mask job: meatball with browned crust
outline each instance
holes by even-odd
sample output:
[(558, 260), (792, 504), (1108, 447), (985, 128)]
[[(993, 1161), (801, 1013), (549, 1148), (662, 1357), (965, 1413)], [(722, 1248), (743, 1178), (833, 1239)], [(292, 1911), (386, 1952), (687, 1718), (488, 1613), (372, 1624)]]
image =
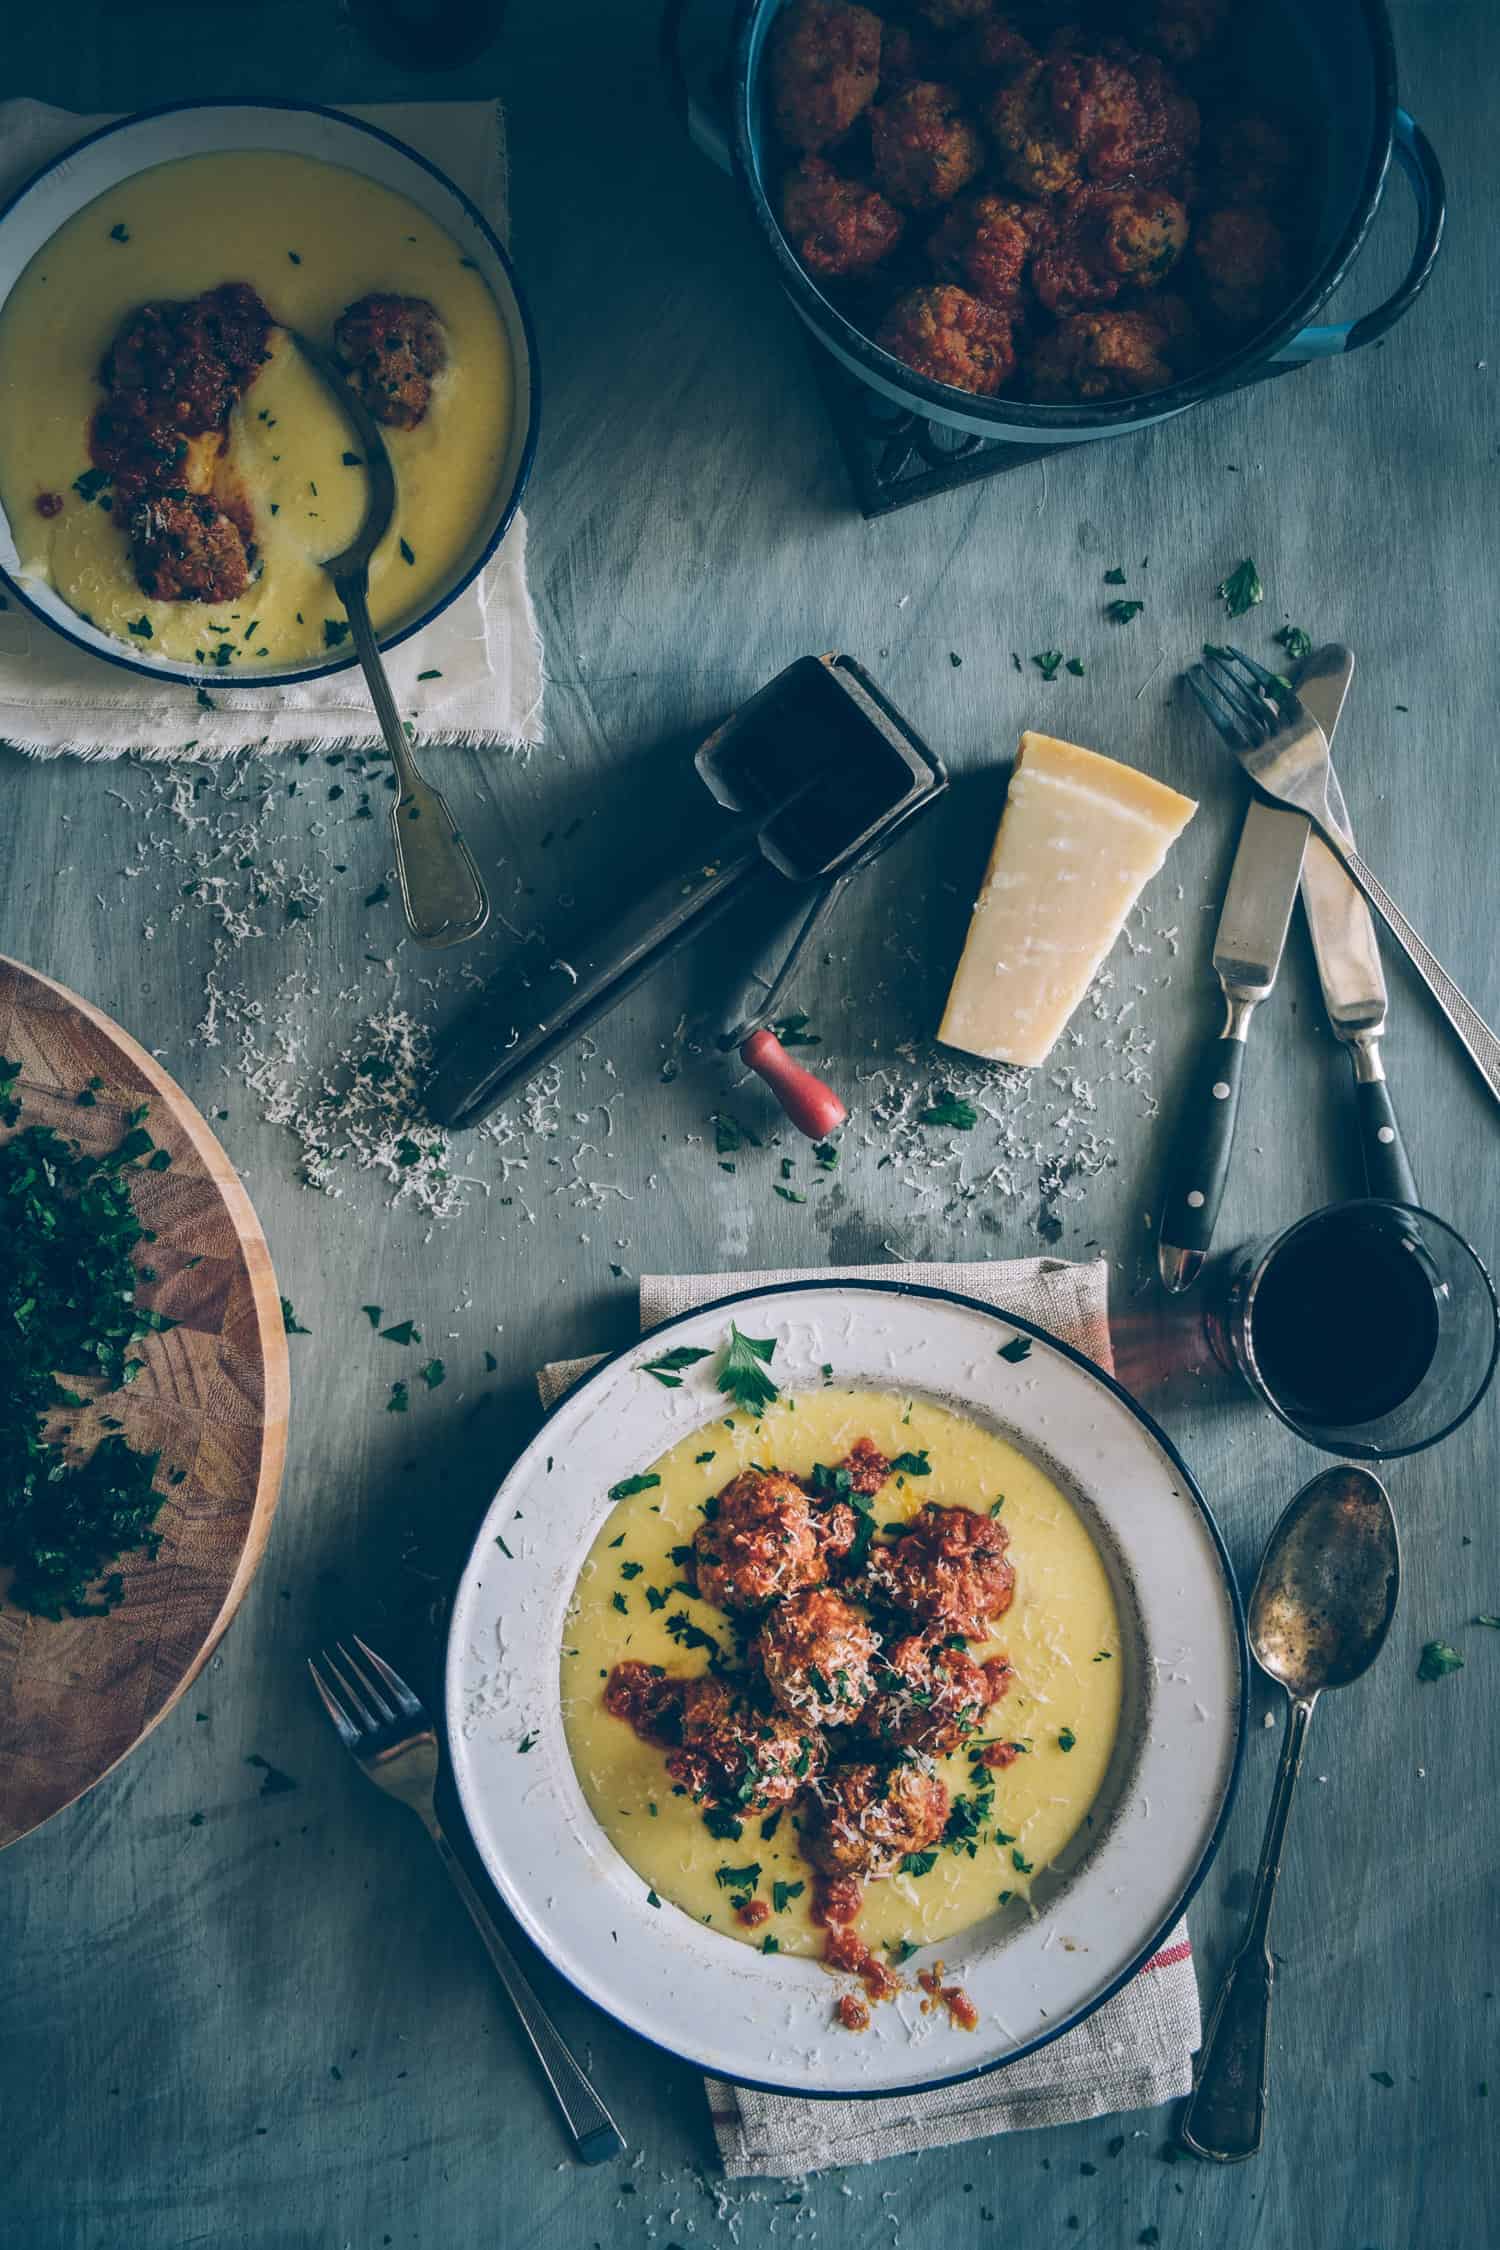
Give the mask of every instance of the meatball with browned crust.
[(946, 284), (912, 290), (893, 304), (876, 332), (875, 343), (927, 379), (981, 395), (995, 395), (1014, 370), (1016, 361), (1010, 317), (963, 290)]
[(821, 1773), (827, 1750), (818, 1728), (778, 1710), (765, 1710), (717, 1676), (705, 1675), (686, 1683), (681, 1697), (680, 1745), (669, 1752), (665, 1763), (669, 1774), (698, 1804), (754, 1816), (790, 1803), (807, 1781)]
[(875, 1667), (875, 1691), (860, 1717), (860, 1727), (881, 1742), (936, 1757), (951, 1752), (976, 1732), (988, 1711), (1006, 1692), (1015, 1674), (1003, 1658), (992, 1658), (981, 1665), (962, 1648), (935, 1641), (926, 1633), (905, 1636), (886, 1645)]
[(791, 147), (804, 152), (817, 152), (842, 139), (875, 96), (880, 74), (882, 27), (879, 18), (863, 6), (840, 4), (840, 0), (795, 0), (778, 15), (770, 43), (769, 73), (774, 117), (781, 136)]
[(1048, 104), (1067, 142), (1079, 152), (1086, 176), (1104, 185), (1162, 181), (1179, 172), (1198, 144), (1200, 124), (1196, 103), (1180, 89), (1157, 57), (1138, 54), (1117, 40), (1106, 40), (1096, 52), (1065, 46), (1049, 58), (1045, 71)]
[(250, 582), (250, 564), (245, 538), (238, 524), (209, 497), (170, 491), (141, 498), (131, 508), (127, 524), (139, 586), (151, 598), (168, 601), (224, 602), (243, 594)]
[(830, 1588), (810, 1588), (772, 1607), (752, 1647), (774, 1700), (781, 1709), (813, 1726), (852, 1725), (867, 1701), (873, 1686), (872, 1666), (880, 1640), (861, 1611)]
[(1128, 287), (1151, 289), (1163, 281), (1185, 249), (1190, 225), (1184, 204), (1164, 189), (1139, 187), (1112, 189), (1090, 186), (1074, 191), (1064, 202), (1034, 260), (1031, 278), (1037, 297), (1052, 312), (1063, 315), (1112, 303)]
[(948, 1792), (941, 1780), (914, 1764), (854, 1763), (831, 1768), (809, 1794), (800, 1837), (805, 1854), (825, 1876), (872, 1879), (893, 1873), (905, 1855), (926, 1850), (941, 1841), (949, 1810)]
[(1082, 154), (1065, 122), (1060, 119), (1052, 104), (1049, 65), (1039, 58), (1014, 73), (991, 97), (983, 115), (1005, 180), (1026, 194), (1045, 198), (1076, 187), (1082, 179)]
[(100, 375), (116, 415), (190, 436), (221, 428), (232, 406), (266, 359), (271, 320), (264, 303), (247, 283), (227, 283), (190, 301), (146, 304), (131, 315), (116, 334), (102, 361)]
[(829, 1571), (823, 1544), (818, 1536), (808, 1495), (794, 1479), (780, 1471), (747, 1469), (735, 1477), (719, 1496), (693, 1538), (693, 1564), (698, 1590), (704, 1599), (730, 1610), (754, 1610), (803, 1588), (825, 1583)]
[(1028, 261), (1047, 228), (1047, 215), (1040, 205), (991, 193), (982, 193), (954, 204), (928, 241), (928, 254), (937, 277), (965, 289), (983, 302), (1001, 311), (1015, 312), (1021, 305)]
[(872, 1548), (867, 1567), (871, 1585), (881, 1599), (932, 1629), (932, 1633), (982, 1637), (989, 1620), (1004, 1613), (1013, 1598), (1015, 1572), (1006, 1555), (1010, 1535), (998, 1520), (963, 1506), (940, 1506), (929, 1502), (912, 1517), (897, 1540)]
[(1122, 398), (1165, 387), (1175, 379), (1173, 337), (1153, 306), (1153, 311), (1117, 308), (1076, 314), (1061, 320), (1055, 330), (1037, 340), (1028, 358), (1029, 395), (1042, 402), (1092, 401)]
[(878, 184), (895, 203), (915, 211), (931, 210), (952, 199), (979, 173), (984, 161), (983, 141), (952, 88), (922, 80), (872, 110), (870, 123), (875, 173)]
[(1223, 327), (1237, 335), (1264, 323), (1286, 292), (1287, 246), (1282, 230), (1265, 210), (1248, 206), (1227, 208), (1209, 213), (1195, 227), (1191, 252), (1207, 302)]
[(367, 409), (378, 422), (400, 429), (413, 429), (423, 420), (430, 404), (432, 380), (447, 363), (447, 344), (442, 322), (433, 305), (426, 299), (375, 292), (346, 307), (333, 329), (336, 353)]
[(904, 232), (905, 218), (871, 183), (841, 176), (823, 157), (808, 154), (786, 178), (782, 192), (782, 219), (795, 253), (810, 273), (830, 278), (868, 273), (892, 252)]

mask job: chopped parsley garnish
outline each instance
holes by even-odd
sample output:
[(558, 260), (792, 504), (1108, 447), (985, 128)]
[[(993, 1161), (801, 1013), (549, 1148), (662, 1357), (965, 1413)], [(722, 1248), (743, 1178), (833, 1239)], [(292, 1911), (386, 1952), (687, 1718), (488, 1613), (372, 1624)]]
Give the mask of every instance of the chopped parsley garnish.
[(760, 1948), (763, 1954), (772, 1955), (780, 1952), (779, 1939), (773, 1934), (768, 1934), (763, 1937)]
[(660, 1485), (660, 1476), (653, 1473), (645, 1473), (624, 1479), (609, 1488), (608, 1496), (611, 1501), (619, 1501)]
[(348, 621), (325, 618), (323, 622), (324, 644), (327, 648), (339, 647), (348, 637), (351, 629)]
[(116, 223), (109, 231), (109, 239), (117, 243), (123, 244), (130, 240), (130, 234), (128, 228), (122, 223)]
[(441, 1358), (434, 1357), (424, 1364), (420, 1371), (421, 1378), (429, 1390), (434, 1390), (442, 1384), (446, 1376), (446, 1367)]
[(1142, 600), (1116, 598), (1106, 605), (1105, 613), (1110, 622), (1120, 625), (1128, 624), (1143, 610), (1144, 604)]
[(715, 1808), (704, 1812), (703, 1821), (710, 1834), (719, 1840), (738, 1841), (743, 1834), (743, 1822), (727, 1809)]
[(496, 1535), (493, 1544), (509, 1559), (516, 1559), (502, 1535)]
[(1373, 2070), (1369, 2074), (1371, 2080), (1387, 2090), (1394, 2087), (1395, 2081), (1393, 2076), (1388, 2070)]
[(409, 1396), (408, 1385), (403, 1379), (392, 1383), (386, 1411), (405, 1414), (409, 1409)]
[(385, 881), (381, 880), (370, 893), (366, 895), (363, 902), (367, 908), (389, 902), (391, 891)]
[(1024, 1875), (1028, 1875), (1034, 1871), (1034, 1863), (1029, 1862), (1018, 1846), (1012, 1848), (1011, 1854), (1012, 1864), (1018, 1872)]
[(1223, 602), (1230, 618), (1238, 618), (1264, 601), (1264, 590), (1254, 561), (1246, 556), (1218, 585), (1215, 592)]
[(784, 1047), (821, 1044), (821, 1036), (808, 1029), (810, 1019), (805, 1012), (791, 1014), (776, 1021), (773, 1028), (776, 1037)]
[[(92, 1599), (88, 1590), (114, 1558), (137, 1549), (154, 1555), (160, 1538), (152, 1527), (162, 1499), (152, 1486), (160, 1455), (135, 1451), (120, 1434), (107, 1436), (83, 1460), (73, 1460), (42, 1435), (47, 1414), (82, 1397), (55, 1381), (58, 1370), (96, 1375), (109, 1390), (129, 1382), (146, 1364), (130, 1348), (140, 1336), (175, 1324), (136, 1303), (136, 1287), (149, 1273), (134, 1266), (131, 1253), (147, 1237), (132, 1208), (127, 1167), (154, 1145), (139, 1125), (144, 1109), (132, 1112), (120, 1146), (102, 1157), (89, 1156), (46, 1126), (29, 1127), (0, 1147), (0, 1271), (5, 1273), (10, 1344), (0, 1359), (0, 1561), (16, 1568), (9, 1596), (19, 1607), (48, 1618), (105, 1614), (122, 1597), (123, 1575), (110, 1571)], [(14, 1124), (22, 1106), (15, 1092), (21, 1065), (0, 1060), (0, 1122)], [(104, 1426), (118, 1433), (120, 1420), (110, 1415)]]
[(1477, 1613), (1472, 1620), (1472, 1623), (1477, 1626), (1500, 1629), (1500, 1615), (1485, 1613)]
[(1058, 1748), (1064, 1752), (1070, 1752), (1075, 1747), (1077, 1738), (1075, 1733), (1070, 1727), (1064, 1726), (1058, 1733)]
[(1463, 1667), (1464, 1659), (1454, 1647), (1440, 1640), (1431, 1640), (1424, 1645), (1417, 1670), (1417, 1677), (1424, 1682), (1434, 1682)]
[(997, 1355), (1009, 1362), (1019, 1364), (1028, 1358), (1032, 1349), (1032, 1338), (1018, 1335), (999, 1348)]
[(652, 1360), (643, 1363), (643, 1371), (651, 1375), (666, 1388), (681, 1387), (681, 1370), (686, 1368), (711, 1355), (708, 1348), (682, 1346), (674, 1348)]
[(719, 1866), (715, 1872), (716, 1883), (723, 1889), (753, 1891), (762, 1871), (761, 1863), (753, 1862), (741, 1867)]
[(825, 1141), (814, 1146), (813, 1152), (814, 1158), (819, 1168), (825, 1171), (831, 1171), (837, 1168), (840, 1160), (840, 1151), (834, 1143)]
[(632, 1580), (641, 1574), (645, 1567), (643, 1563), (637, 1560), (625, 1560), (618, 1566), (620, 1575), (628, 1580)]
[(963, 1131), (973, 1130), (978, 1121), (978, 1112), (972, 1104), (945, 1091), (927, 1109), (920, 1113), (919, 1122), (924, 1125)]
[(646, 1895), (648, 1905), (655, 1909), (659, 1909), (662, 1902), (654, 1888), (648, 1888)]
[(360, 1307), (369, 1321), (372, 1329), (378, 1330), (383, 1316), (382, 1308), (376, 1305), (366, 1304)]
[(1085, 676), (1086, 667), (1081, 659), (1075, 656), (1068, 659), (1065, 668), (1070, 675), (1077, 677)]
[(805, 1194), (779, 1183), (773, 1183), (773, 1192), (781, 1199), (792, 1204), (806, 1204), (807, 1198)]
[(666, 1630), (675, 1643), (687, 1649), (702, 1648), (718, 1658), (724, 1653), (715, 1637), (695, 1624), (687, 1612), (679, 1610), (666, 1619)]
[(738, 1406), (757, 1415), (780, 1396), (778, 1388), (764, 1370), (774, 1355), (775, 1339), (756, 1339), (745, 1336), (732, 1321), (730, 1336), (718, 1377), (718, 1389), (731, 1397)]
[(418, 682), (441, 678), (443, 674), (440, 668), (429, 668), (418, 673), (417, 678)]
[(415, 557), (414, 552), (407, 540), (403, 536), (399, 541), (399, 551), (403, 562), (410, 566), (415, 564)]
[(1031, 660), (1040, 670), (1044, 682), (1053, 683), (1064, 660), (1064, 651), (1053, 649), (1033, 654)]
[(111, 473), (96, 467), (85, 471), (73, 482), (73, 490), (86, 502), (93, 502), (112, 482)]
[(127, 629), (131, 636), (147, 640), (154, 638), (153, 628), (149, 617), (143, 614), (139, 619), (128, 622)]
[(900, 1872), (911, 1876), (920, 1878), (928, 1874), (936, 1864), (938, 1856), (937, 1851), (910, 1852), (903, 1856), (899, 1864)]
[(773, 1881), (772, 1890), (772, 1898), (773, 1910), (778, 1914), (784, 1912), (791, 1901), (804, 1893), (805, 1885), (803, 1880), (787, 1881), (778, 1879)]
[(280, 1300), (284, 1331), (289, 1335), (300, 1334), (304, 1335), (312, 1333), (298, 1319), (290, 1299), (283, 1295)]
[(620, 1591), (616, 1590), (612, 1596), (612, 1607), (621, 1614), (628, 1614), (628, 1600)]
[(904, 1452), (892, 1458), (890, 1465), (892, 1472), (917, 1477), (924, 1477), (932, 1474), (927, 1448), (914, 1452)]
[(528, 1731), (521, 1739), (517, 1745), (518, 1754), (528, 1754), (534, 1746), (538, 1738), (536, 1731)]
[(1104, 573), (1104, 583), (1112, 585), (1123, 585), (1127, 582), (1125, 570), (1119, 566), (1115, 566)]
[(345, 450), (341, 457), (342, 465), (349, 467), (364, 465), (362, 457), (351, 451)]
[(912, 1941), (904, 1939), (891, 1943), (887, 1949), (889, 1958), (893, 1966), (901, 1966), (914, 1955), (919, 1947)]
[(714, 1449), (710, 1449), (699, 1454), (694, 1457), (695, 1465), (701, 1465), (713, 1460), (716, 1456)]
[(421, 1332), (413, 1320), (408, 1319), (380, 1330), (381, 1337), (399, 1345), (406, 1346), (422, 1341)]
[(1300, 663), (1310, 655), (1313, 645), (1311, 637), (1301, 626), (1289, 624), (1279, 629), (1273, 637), (1276, 642), (1282, 646), (1291, 662)]

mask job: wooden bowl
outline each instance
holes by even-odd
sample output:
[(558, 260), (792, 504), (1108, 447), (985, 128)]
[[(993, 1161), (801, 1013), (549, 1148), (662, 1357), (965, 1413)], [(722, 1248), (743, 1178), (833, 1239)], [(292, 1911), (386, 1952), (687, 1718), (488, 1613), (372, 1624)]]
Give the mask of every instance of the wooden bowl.
[[(288, 1356), (279, 1296), (263, 1232), (229, 1159), (188, 1097), (143, 1049), (100, 1011), (45, 977), (0, 955), (0, 1055), (20, 1063), (21, 1113), (11, 1131), (46, 1123), (92, 1152), (118, 1144), (126, 1111), (148, 1102), (147, 1130), (173, 1157), (169, 1170), (138, 1172), (132, 1196), (139, 1216), (157, 1237), (141, 1254), (159, 1275), (145, 1296), (178, 1324), (137, 1344), (145, 1368), (133, 1384), (102, 1401), (134, 1447), (161, 1452), (160, 1551), (122, 1558), (122, 1601), (110, 1615), (51, 1623), (5, 1601), (6, 1573), (0, 1573), (0, 1847), (17, 1839), (88, 1790), (142, 1739), (197, 1676), (235, 1612), (264, 1549), (283, 1467), (289, 1395)], [(93, 1106), (78, 1107), (76, 1095), (95, 1076), (103, 1081)]]

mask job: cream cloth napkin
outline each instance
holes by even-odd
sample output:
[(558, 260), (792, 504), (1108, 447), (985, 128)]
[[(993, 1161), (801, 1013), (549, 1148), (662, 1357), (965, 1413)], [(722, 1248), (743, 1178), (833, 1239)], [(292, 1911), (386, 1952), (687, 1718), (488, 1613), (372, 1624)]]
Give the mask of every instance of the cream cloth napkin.
[[(200, 709), (193, 685), (150, 680), (118, 670), (71, 643), (12, 602), (0, 616), (0, 739), (35, 755), (180, 757), (189, 742), (193, 758), (223, 756), (250, 746), (333, 748), (379, 744), (380, 735), (358, 667), (317, 682), (255, 692), (213, 684), (214, 711)], [(526, 524), (519, 514), (487, 569), (439, 618), (385, 659), (399, 710), (414, 719), (422, 742), (527, 746), (541, 740), (542, 649), (525, 577)], [(347, 114), (387, 130), (441, 166), (505, 235), (508, 231), (506, 134), (503, 113), (494, 101), (350, 106)], [(21, 99), (0, 103), (0, 202), (59, 151), (110, 120)], [(416, 674), (436, 668), (442, 675), (440, 694)]]
[[(1186, 1922), (1180, 1921), (1139, 1975), (1078, 2027), (1021, 2060), (965, 2085), (870, 2101), (815, 2100), (765, 2093), (711, 2078), (705, 2081), (715, 2135), (727, 2174), (782, 2177), (933, 2148), (1027, 2127), (1061, 2124), (1156, 2105), (1188, 2093), (1201, 2031), (1198, 1997)], [(925, 1264), (641, 1277), (640, 1314), (643, 1331), (717, 1296), (769, 1284), (813, 1279), (894, 1280), (951, 1288), (1032, 1320), (1112, 1371), (1105, 1260), (1081, 1264), (1044, 1258), (987, 1263)], [(549, 1407), (597, 1360), (589, 1358), (548, 1365), (537, 1378), (543, 1402)]]

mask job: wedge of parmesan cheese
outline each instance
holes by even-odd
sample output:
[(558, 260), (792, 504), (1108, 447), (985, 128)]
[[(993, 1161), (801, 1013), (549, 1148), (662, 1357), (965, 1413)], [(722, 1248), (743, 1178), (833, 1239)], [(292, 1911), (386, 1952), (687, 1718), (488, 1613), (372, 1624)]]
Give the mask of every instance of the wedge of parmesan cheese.
[(1197, 808), (1195, 802), (1118, 761), (1030, 730), (1023, 734), (998, 833), (938, 1033), (940, 1041), (986, 1059), (1033, 1067), (1043, 1063), (1117, 938), (1134, 903)]

